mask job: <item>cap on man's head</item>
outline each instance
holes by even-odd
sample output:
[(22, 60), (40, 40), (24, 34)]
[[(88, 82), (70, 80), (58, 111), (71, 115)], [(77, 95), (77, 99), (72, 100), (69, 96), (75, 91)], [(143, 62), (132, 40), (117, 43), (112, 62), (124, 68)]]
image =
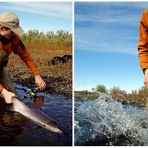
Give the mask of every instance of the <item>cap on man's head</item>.
[(23, 30), (19, 25), (19, 19), (18, 18), (15, 14), (8, 12), (4, 13), (1, 13), (0, 16), (0, 25), (4, 26), (11, 29), (12, 31), (20, 36), (24, 31)]

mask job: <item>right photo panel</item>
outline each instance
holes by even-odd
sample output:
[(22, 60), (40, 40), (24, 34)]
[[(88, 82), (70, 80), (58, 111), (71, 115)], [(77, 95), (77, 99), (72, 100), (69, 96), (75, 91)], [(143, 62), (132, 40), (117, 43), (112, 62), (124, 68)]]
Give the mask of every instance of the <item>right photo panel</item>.
[(74, 14), (75, 18), (74, 25), (74, 54), (75, 56), (74, 81), (75, 79), (74, 88), (74, 145), (77, 146), (148, 146), (148, 6), (148, 2), (75, 2)]

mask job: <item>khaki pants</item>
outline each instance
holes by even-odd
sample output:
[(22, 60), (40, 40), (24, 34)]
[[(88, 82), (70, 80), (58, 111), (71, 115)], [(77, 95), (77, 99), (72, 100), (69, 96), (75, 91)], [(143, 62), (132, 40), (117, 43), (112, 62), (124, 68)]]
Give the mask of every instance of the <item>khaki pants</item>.
[[(1, 50), (0, 51), (0, 85), (1, 83), (3, 87), (9, 91), (16, 93), (16, 91), (12, 81), (9, 76), (7, 72), (5, 67), (7, 66), (8, 61), (8, 57), (5, 51)], [(1, 98), (3, 96), (1, 95), (0, 95)]]

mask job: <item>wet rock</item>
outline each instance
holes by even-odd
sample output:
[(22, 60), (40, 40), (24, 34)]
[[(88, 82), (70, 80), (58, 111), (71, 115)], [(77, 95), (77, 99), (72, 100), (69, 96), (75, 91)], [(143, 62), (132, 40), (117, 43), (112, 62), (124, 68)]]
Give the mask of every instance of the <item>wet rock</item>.
[(48, 61), (48, 65), (50, 66), (51, 65), (55, 65), (59, 63), (65, 63), (71, 60), (72, 60), (72, 55), (65, 55), (61, 57), (59, 56), (55, 56), (52, 60)]

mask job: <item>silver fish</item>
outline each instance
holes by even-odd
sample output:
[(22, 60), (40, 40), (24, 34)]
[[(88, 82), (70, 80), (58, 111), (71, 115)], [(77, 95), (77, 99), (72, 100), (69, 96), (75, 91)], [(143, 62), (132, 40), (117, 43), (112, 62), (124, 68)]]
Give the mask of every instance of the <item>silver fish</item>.
[(15, 98), (17, 97), (13, 98), (13, 110), (20, 113), (21, 114), (37, 123), (39, 125), (55, 133), (61, 133), (59, 134), (63, 133), (57, 126), (55, 122), (45, 114), (42, 112), (34, 108), (31, 108), (29, 107), (24, 103), (17, 98)]

